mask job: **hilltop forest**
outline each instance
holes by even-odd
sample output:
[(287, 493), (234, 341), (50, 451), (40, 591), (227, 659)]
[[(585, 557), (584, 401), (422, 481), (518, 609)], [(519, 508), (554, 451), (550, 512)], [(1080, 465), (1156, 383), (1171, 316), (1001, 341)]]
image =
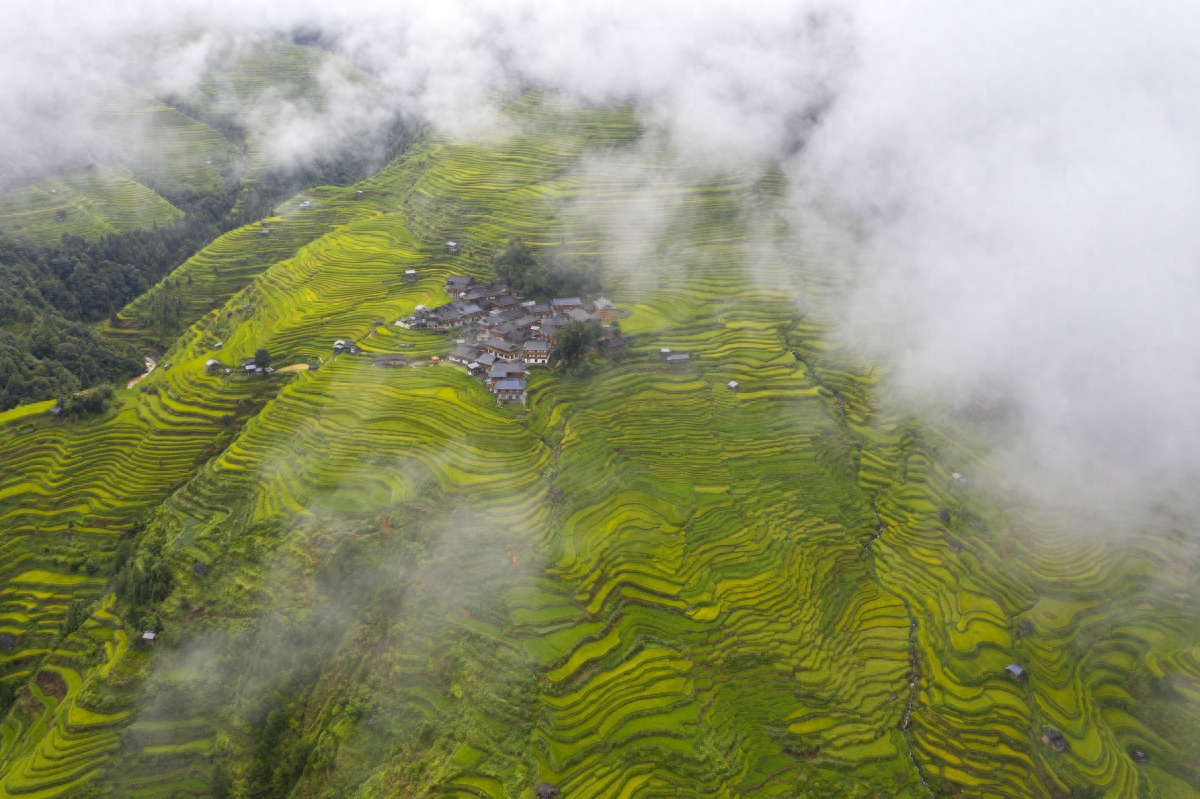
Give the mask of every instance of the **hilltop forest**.
[[(785, 174), (769, 163), (755, 176), (665, 161), (634, 107), (588, 106), (533, 88), (504, 98), (502, 124), (468, 140), (397, 124), (370, 158), (302, 173), (272, 172), (246, 141), (204, 122), (204, 97), (153, 105), (217, 163), (154, 161), (161, 179), (138, 182), (181, 213), (174, 221), (124, 230), (79, 230), (19, 198), (0, 208), (4, 297), (0, 369), (8, 369), (0, 433), (0, 797), (450, 797), (498, 799), (700, 797), (1200, 797), (1200, 613), (1193, 573), (1195, 533), (1177, 517), (1126, 518), (1132, 537), (1081, 536), (1090, 521), (1033, 509), (989, 470), (987, 414), (923, 417), (887, 404), (889, 369), (841, 340), (831, 312), (850, 234), (814, 219), (799, 228), (784, 212)], [(456, 338), (393, 323), (447, 302), (447, 278), (503, 279), (537, 300), (567, 289), (607, 297), (623, 310), (624, 353), (606, 358), (579, 342), (573, 368), (531, 368), (525, 402), (502, 403), (449, 357)], [(258, 54), (244, 81), (291, 81), (323, 56), (293, 43)], [(87, 413), (51, 417), (51, 397), (108, 382), (74, 399)], [(167, 178), (185, 168), (199, 174), (196, 203), (170, 191)], [(123, 382), (148, 354), (160, 365), (130, 389)], [(268, 353), (272, 373), (239, 368)], [(220, 170), (245, 158), (249, 177)]]

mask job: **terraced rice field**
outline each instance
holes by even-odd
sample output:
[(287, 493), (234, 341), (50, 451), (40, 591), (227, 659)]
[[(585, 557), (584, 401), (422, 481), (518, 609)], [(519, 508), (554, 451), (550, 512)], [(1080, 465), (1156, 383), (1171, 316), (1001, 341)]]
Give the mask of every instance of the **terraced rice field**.
[(303, 131), (303, 115), (323, 115), (329, 110), (325, 84), (334, 85), (344, 95), (352, 90), (367, 94), (373, 91), (373, 77), (319, 48), (272, 41), (261, 41), (233, 53), (208, 74), (185, 100), (206, 119), (211, 115), (235, 119), (249, 134), (247, 160), (252, 169), (268, 168), (275, 165), (280, 149), (276, 138), (281, 124), (299, 124), (299, 130)]
[(152, 187), (186, 188), (201, 193), (214, 190), (220, 186), (223, 171), (240, 157), (237, 147), (216, 130), (151, 97), (132, 91), (107, 96), (93, 124), (105, 149), (96, 157), (107, 164), (120, 164), (133, 171), (135, 179)]
[[(188, 325), (208, 315), (224, 315), (227, 328), (237, 324), (230, 319), (247, 317), (245, 305), (250, 298), (239, 294), (262, 272), (271, 265), (294, 255), (304, 246), (350, 221), (380, 215), (394, 200), (395, 189), (387, 188), (393, 183), (404, 184), (405, 174), (380, 174), (362, 196), (353, 188), (323, 187), (315, 189), (280, 206), (274, 215), (254, 224), (233, 230), (216, 239), (161, 282), (121, 311), (115, 323), (107, 322), (102, 326), (106, 335), (130, 342), (152, 351), (160, 344), (160, 334), (140, 323), (148, 305), (159, 291), (172, 291), (183, 300), (183, 320)], [(236, 294), (242, 301), (232, 308), (223, 307)], [(309, 201), (309, 208), (301, 208), (300, 202)]]
[(168, 224), (182, 217), (181, 212), (153, 191), (103, 166), (75, 171), (12, 191), (0, 198), (0, 231), (27, 236), (42, 244), (54, 244), (64, 233), (94, 240), (105, 234)]
[[(269, 732), (295, 764), (287, 795), (527, 797), (541, 780), (568, 796), (1057, 796), (1091, 785), (1108, 797), (1197, 793), (1200, 661), (1188, 532), (1148, 519), (1133, 539), (1083, 535), (1082, 521), (1024, 514), (986, 475), (972, 432), (891, 415), (879, 400), (887, 371), (840, 346), (823, 314), (837, 237), (775, 224), (769, 181), (673, 169), (625, 110), (572, 110), (533, 94), (512, 103), (513, 134), (469, 143), (431, 139), (364, 186), (364, 201), (336, 191), (311, 195), (313, 214), (329, 213), (276, 253), (218, 275), (252, 238), (223, 240), (184, 268), (226, 302), (200, 314), (154, 372), (111, 418), (73, 426), (13, 413), (0, 418), (0, 512), (4, 525), (4, 625), (16, 641), (2, 662), (20, 697), (0, 729), (0, 790), (9, 795), (60, 796), (80, 784), (117, 796), (206, 795), (218, 765), (239, 796), (265, 784), (255, 745)], [(377, 369), (369, 357), (329, 356), (333, 339), (354, 338), (370, 353), (445, 354), (451, 342), (389, 325), (418, 304), (439, 304), (446, 274), (488, 275), (491, 254), (511, 235), (607, 255), (612, 300), (628, 310), (629, 350), (580, 377), (535, 372), (528, 407), (498, 406), (482, 386), (451, 365)], [(165, 631), (152, 656), (114, 616), (103, 579), (71, 561), (111, 547), (139, 514), (149, 519), (138, 540), (170, 562), (176, 588), (158, 611)], [(207, 357), (234, 364), (264, 345), (278, 364), (322, 359), (321, 367), (260, 381), (205, 375)], [(97, 603), (75, 633), (54, 637), (72, 598)], [(1070, 747), (1060, 755), (1039, 741), (1044, 724), (1062, 731)], [(667, 367), (658, 348), (691, 352), (690, 366)], [(1012, 661), (1029, 671), (1019, 684), (1003, 674)], [(465, 243), (453, 257), (440, 246), (448, 237)]]
[(241, 157), (238, 148), (217, 131), (152, 98), (130, 90), (105, 96), (89, 128), (95, 136), (90, 167), (79, 166), (43, 181), (13, 190), (0, 197), (0, 230), (9, 235), (25, 235), (42, 244), (56, 243), (64, 232), (93, 240), (103, 235), (169, 223), (181, 218), (182, 213), (156, 192), (172, 190), (201, 195), (221, 188), (224, 170)]

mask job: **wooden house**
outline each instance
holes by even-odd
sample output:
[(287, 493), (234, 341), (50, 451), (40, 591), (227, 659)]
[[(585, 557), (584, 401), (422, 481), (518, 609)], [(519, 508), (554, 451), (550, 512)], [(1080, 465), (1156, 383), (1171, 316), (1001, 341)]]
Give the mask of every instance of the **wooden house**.
[(494, 391), (499, 402), (519, 402), (523, 403), (526, 401), (525, 382), (524, 378), (512, 378), (500, 381), (495, 386)]
[(446, 285), (446, 292), (451, 296), (457, 298), (472, 287), (475, 283), (474, 279), (468, 276), (453, 275), (447, 278)]
[(522, 347), (522, 352), (524, 359), (527, 364), (547, 364), (550, 352), (552, 348), (552, 344), (546, 340), (536, 339), (524, 343)]
[(609, 324), (613, 322), (619, 314), (619, 310), (615, 304), (605, 298), (601, 297), (594, 302), (594, 309), (595, 315), (599, 317), (604, 324)]
[(1042, 729), (1042, 742), (1060, 753), (1065, 751), (1068, 747), (1068, 743), (1064, 736), (1056, 729), (1045, 725)]
[(564, 313), (573, 308), (583, 309), (583, 304), (580, 298), (576, 297), (558, 298), (552, 299), (550, 304), (552, 309), (555, 313)]
[(476, 361), (481, 353), (478, 348), (463, 344), (456, 347), (455, 350), (447, 357), (451, 362), (463, 365)]
[(487, 341), (486, 346), (487, 350), (499, 359), (507, 361), (511, 361), (519, 358), (521, 349), (520, 345), (510, 341), (503, 339), (492, 338)]
[(525, 367), (523, 363), (519, 362), (497, 362), (489, 368), (487, 376), (487, 381), (489, 388), (494, 389), (499, 382), (510, 379), (519, 378), (523, 378), (525, 371)]
[(554, 343), (558, 330), (565, 326), (569, 320), (565, 317), (556, 316), (546, 320), (542, 321), (536, 334), (538, 338)]
[(599, 341), (597, 346), (601, 353), (607, 355), (618, 355), (623, 351), (626, 345), (626, 337), (622, 335), (606, 336)]
[(470, 323), (482, 319), (485, 314), (484, 309), (478, 305), (474, 304), (467, 304), (461, 308), (462, 319), (464, 323)]

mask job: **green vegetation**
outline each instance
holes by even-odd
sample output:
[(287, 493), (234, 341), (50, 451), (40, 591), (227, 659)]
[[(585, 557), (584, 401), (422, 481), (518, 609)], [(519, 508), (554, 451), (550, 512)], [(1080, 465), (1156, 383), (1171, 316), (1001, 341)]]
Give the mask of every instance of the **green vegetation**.
[(7, 410), (23, 402), (38, 401), (68, 395), (107, 381), (118, 380), (143, 369), (143, 361), (130, 347), (105, 340), (89, 327), (68, 321), (51, 313), (37, 316), (35, 323), (18, 334), (0, 329), (0, 410)]
[[(305, 187), (358, 182), (411, 144), (416, 134), (397, 124), (352, 141), (318, 162), (283, 168), (254, 155), (255, 167), (240, 177), (239, 154), (259, 132), (247, 127), (255, 99), (265, 92), (279, 100), (279, 86), (290, 85), (287, 100), (321, 104), (314, 71), (326, 68), (326, 57), (313, 48), (265, 45), (213, 73), (197, 97), (175, 100), (177, 108), (130, 91), (113, 95), (96, 125), (109, 146), (103, 157), (119, 168), (90, 164), (0, 196), (0, 410), (70, 394), (103, 382), (122, 384), (144, 369), (142, 356), (159, 356), (184, 329), (246, 286), (255, 275), (336, 226), (378, 211), (382, 197), (351, 195), (326, 188), (313, 190), (314, 209), (279, 204)], [(346, 78), (369, 87), (365, 74), (355, 73)], [(106, 320), (99, 330), (83, 326)], [(164, 278), (186, 261), (188, 267)]]
[[(821, 314), (830, 288), (819, 265), (838, 244), (833, 234), (761, 224), (775, 209), (741, 177), (677, 177), (648, 189), (622, 165), (573, 170), (582, 157), (635, 140), (640, 132), (631, 109), (576, 109), (533, 93), (512, 100), (513, 136), (469, 143), (430, 138), (357, 187), (316, 189), (280, 207), (297, 232), (281, 249), (256, 223), (218, 238), (118, 317), (132, 321), (164, 290), (183, 298), (182, 333), (137, 390), (116, 390), (109, 415), (56, 424), (18, 409), (0, 416), (0, 518), (5, 521), (1, 677), (16, 699), (0, 727), (0, 789), (11, 795), (446, 796), (529, 797), (538, 781), (552, 782), (563, 796), (1058, 797), (1097, 788), (1105, 796), (1195, 795), (1200, 747), (1187, 733), (1200, 722), (1200, 638), (1184, 531), (1150, 518), (1127, 544), (1078, 534), (1084, 521), (1025, 516), (981, 478), (964, 487), (949, 474), (983, 469), (969, 429), (889, 416), (878, 402), (886, 372), (842, 346)], [(510, 231), (536, 254), (607, 252), (612, 300), (632, 313), (621, 325), (630, 342), (619, 364), (592, 358), (586, 374), (529, 375), (529, 408), (502, 406), (458, 367), (427, 364), (451, 342), (375, 322), (443, 303), (447, 274), (487, 276)], [(672, 210), (630, 240), (656, 245), (624, 251), (591, 222), (630, 196)], [(320, 368), (249, 378), (206, 371), (209, 358), (234, 366), (263, 348), (275, 365), (318, 363)], [(330, 354), (334, 339), (355, 340), (368, 354), (405, 352), (413, 367), (377, 369), (370, 358)], [(1062, 731), (1070, 746), (1061, 754), (1039, 742), (1044, 724)], [(114, 325), (107, 332), (145, 345), (152, 334)], [(666, 365), (659, 348), (691, 353), (688, 366)], [(1029, 671), (1019, 684), (1003, 674), (1012, 661)], [(803, 302), (784, 289), (802, 280)]]
[(105, 234), (170, 224), (184, 216), (180, 211), (148, 188), (105, 167), (92, 165), (54, 178), (27, 186), (0, 197), (0, 231), (27, 236), (40, 244), (53, 245), (65, 234), (93, 240)]
[(599, 339), (602, 327), (597, 319), (588, 322), (574, 321), (567, 323), (557, 334), (556, 343), (551, 355), (554, 360), (559, 361), (569, 369), (576, 369), (582, 364), (584, 359), (592, 350)]
[(514, 289), (523, 292), (532, 299), (542, 300), (580, 294), (588, 294), (598, 291), (603, 281), (602, 268), (597, 260), (569, 254), (557, 248), (551, 248), (541, 255), (536, 255), (519, 236), (508, 240), (507, 244), (494, 258), (494, 267), (497, 275), (502, 278)]
[(103, 384), (93, 388), (77, 392), (65, 398), (61, 403), (62, 415), (67, 417), (74, 418), (82, 416), (94, 416), (102, 414), (110, 408), (114, 395), (114, 391), (111, 385)]

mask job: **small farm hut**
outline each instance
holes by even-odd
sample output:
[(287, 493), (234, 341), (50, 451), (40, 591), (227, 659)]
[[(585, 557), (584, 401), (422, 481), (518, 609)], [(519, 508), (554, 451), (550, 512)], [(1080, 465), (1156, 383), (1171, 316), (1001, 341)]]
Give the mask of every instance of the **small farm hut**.
[(1049, 746), (1057, 752), (1063, 752), (1068, 748), (1068, 743), (1063, 734), (1053, 727), (1046, 726), (1042, 728), (1042, 739), (1043, 743)]

